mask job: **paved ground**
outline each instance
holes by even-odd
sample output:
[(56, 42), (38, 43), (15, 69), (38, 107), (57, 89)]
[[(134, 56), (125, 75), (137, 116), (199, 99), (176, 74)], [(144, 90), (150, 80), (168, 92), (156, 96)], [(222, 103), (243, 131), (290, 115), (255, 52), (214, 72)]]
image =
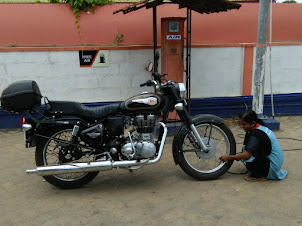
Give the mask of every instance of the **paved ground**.
[[(116, 170), (101, 172), (91, 183), (80, 189), (74, 190), (61, 190), (45, 182), (42, 177), (34, 175), (25, 175), (25, 169), (34, 168), (34, 149), (25, 149), (23, 141), (23, 133), (19, 131), (0, 131), (0, 225), (160, 225), (302, 225), (302, 140), (302, 116), (294, 117), (277, 117), (281, 124), (280, 131), (276, 132), (282, 146), (285, 151), (285, 162), (283, 168), (289, 171), (288, 177), (284, 181), (250, 182), (243, 180), (244, 175), (226, 174), (219, 179), (212, 181), (197, 181), (184, 174), (179, 166), (174, 165), (171, 153), (171, 137), (165, 148), (164, 156), (159, 163), (145, 167), (132, 173), (124, 170)], [(243, 131), (230, 120), (228, 120), (237, 142), (237, 151), (241, 148), (243, 137)], [(241, 163), (236, 162), (229, 171), (238, 174), (246, 171)]]

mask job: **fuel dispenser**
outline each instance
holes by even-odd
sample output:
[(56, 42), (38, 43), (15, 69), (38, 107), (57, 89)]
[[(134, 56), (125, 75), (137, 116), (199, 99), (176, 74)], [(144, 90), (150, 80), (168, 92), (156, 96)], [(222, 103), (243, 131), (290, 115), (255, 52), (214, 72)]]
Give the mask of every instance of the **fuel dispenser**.
[(184, 22), (186, 18), (178, 17), (173, 17), (169, 18), (162, 18), (161, 21), (161, 74), (168, 73), (167, 80), (173, 80), (177, 82), (183, 82), (184, 60), (183, 62), (184, 48)]
[[(169, 18), (162, 18), (161, 21), (161, 74), (168, 74), (167, 80), (172, 80), (176, 82), (184, 82), (183, 80), (184, 62), (183, 58), (184, 52), (184, 22), (186, 18), (178, 17), (173, 17)], [(179, 120), (176, 111), (170, 113), (168, 117), (168, 121), (172, 121)]]

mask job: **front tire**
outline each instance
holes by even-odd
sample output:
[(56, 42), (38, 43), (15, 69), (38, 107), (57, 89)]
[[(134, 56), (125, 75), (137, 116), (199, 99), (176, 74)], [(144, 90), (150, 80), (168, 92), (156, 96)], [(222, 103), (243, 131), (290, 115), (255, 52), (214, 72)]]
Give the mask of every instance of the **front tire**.
[(232, 165), (233, 161), (229, 161), (225, 163), (220, 161), (219, 157), (223, 155), (236, 155), (236, 145), (234, 137), (231, 131), (225, 124), (221, 123), (197, 121), (194, 124), (201, 138), (210, 148), (209, 153), (204, 152), (198, 147), (196, 139), (192, 131), (186, 127), (182, 128), (179, 135), (174, 139), (176, 139), (173, 152), (175, 158), (185, 173), (198, 180), (209, 180), (216, 179), (225, 173)]
[[(46, 136), (50, 137), (50, 139), (43, 139), (38, 142), (36, 149), (35, 157), (37, 166), (47, 166), (56, 165), (60, 164), (60, 155), (62, 155), (62, 151), (63, 147), (58, 140), (62, 142), (68, 142), (71, 140), (72, 128), (55, 128), (49, 129), (49, 130)], [(98, 172), (88, 172), (90, 173), (84, 172), (86, 173), (72, 173), (56, 175), (46, 176), (42, 176), (46, 181), (55, 186), (60, 188), (67, 189), (79, 188), (83, 186), (91, 181), (97, 176)], [(84, 162), (91, 161), (94, 159), (90, 159), (83, 156), (84, 157), (78, 158), (77, 162)]]

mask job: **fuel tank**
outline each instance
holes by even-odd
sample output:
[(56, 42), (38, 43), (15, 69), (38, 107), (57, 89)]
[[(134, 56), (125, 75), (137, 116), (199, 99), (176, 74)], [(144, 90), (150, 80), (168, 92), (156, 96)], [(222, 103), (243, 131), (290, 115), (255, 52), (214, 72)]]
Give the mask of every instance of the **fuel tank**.
[(147, 94), (142, 94), (134, 96), (121, 103), (121, 108), (122, 112), (139, 113), (158, 113), (163, 109), (165, 105), (165, 101), (164, 100), (160, 95), (153, 93), (145, 93)]

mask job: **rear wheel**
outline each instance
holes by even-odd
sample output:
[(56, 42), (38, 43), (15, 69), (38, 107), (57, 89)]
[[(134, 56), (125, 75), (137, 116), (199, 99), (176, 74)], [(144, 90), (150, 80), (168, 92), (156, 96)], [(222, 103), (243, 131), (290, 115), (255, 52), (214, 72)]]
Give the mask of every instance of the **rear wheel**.
[(206, 153), (199, 148), (195, 136), (191, 130), (187, 129), (182, 132), (178, 138), (178, 148), (177, 153), (179, 160), (179, 164), (182, 169), (189, 175), (194, 178), (200, 180), (208, 180), (215, 179), (226, 173), (231, 166), (234, 161), (230, 161), (226, 163), (220, 161), (219, 157), (223, 155), (232, 155), (236, 154), (236, 145), (235, 140), (232, 133), (228, 127), (224, 124), (218, 124), (211, 122), (198, 122), (194, 124), (201, 138), (206, 145), (208, 145), (209, 149)]
[[(48, 134), (47, 136), (51, 139), (43, 139), (37, 144), (35, 157), (37, 166), (45, 166), (58, 165), (66, 163), (77, 162), (90, 162), (94, 160), (93, 156), (86, 157), (82, 155), (82, 151), (89, 151), (89, 149), (85, 150), (85, 149), (78, 146), (72, 146), (67, 144), (70, 142), (72, 135), (72, 128), (54, 128), (49, 130)], [(43, 176), (45, 180), (55, 186), (66, 189), (79, 188), (88, 183), (92, 180), (97, 176), (98, 172), (85, 172), (83, 173), (71, 173), (55, 175), (47, 176)], [(80, 144), (84, 144), (82, 141)]]

